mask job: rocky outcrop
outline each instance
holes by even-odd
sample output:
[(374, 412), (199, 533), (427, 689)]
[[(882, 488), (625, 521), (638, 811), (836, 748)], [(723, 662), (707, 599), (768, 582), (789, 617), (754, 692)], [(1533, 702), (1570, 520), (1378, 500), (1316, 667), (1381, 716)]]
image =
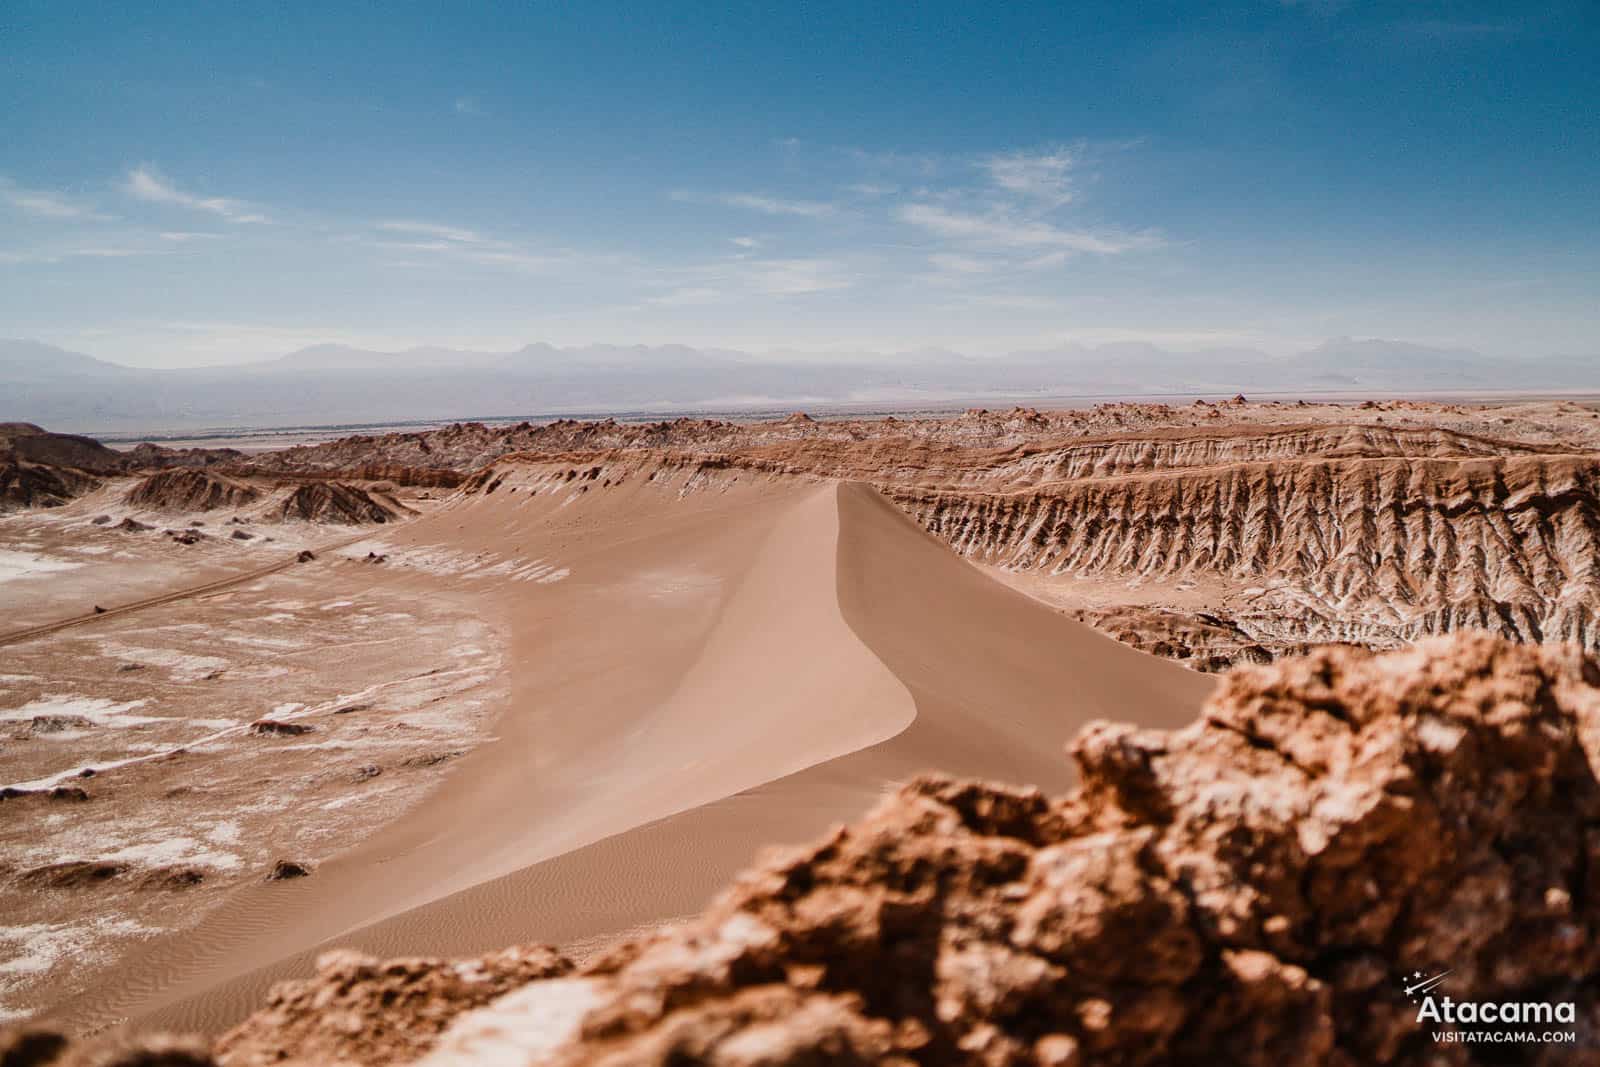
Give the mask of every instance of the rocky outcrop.
[(1288, 647), (1277, 645), (1270, 649), (1227, 618), (1208, 612), (1181, 612), (1132, 606), (1074, 610), (1073, 616), (1126, 644), (1154, 655), (1177, 660), (1194, 670), (1204, 673), (1219, 673), (1240, 665), (1267, 663), (1284, 654), (1302, 654), (1314, 646)]
[(1240, 463), (1175, 473), (1071, 479), (1025, 492), (1001, 493), (948, 490), (893, 489), (894, 499), (930, 530), (969, 558), (1011, 569), (1116, 578), (1225, 580), (1236, 587), (1259, 585), (1259, 608), (1232, 620), (1257, 642), (1285, 644), (1342, 640), (1382, 646), (1473, 626), (1527, 641), (1565, 640), (1600, 648), (1600, 462), (1588, 457), (1530, 457), (1477, 459), (1333, 459)]
[(216, 1047), (217, 1059), (227, 1067), (267, 1067), (283, 1062), (286, 1053), (302, 1063), (383, 1064), (409, 1062), (428, 1049), (454, 1018), (532, 981), (564, 975), (572, 969), (569, 962), (546, 947), (511, 948), (467, 962), (417, 958), (381, 961), (352, 952), (333, 952), (320, 959), (314, 979), (276, 984), (264, 1009), (221, 1038)]
[(100, 480), (93, 475), (117, 471), (121, 456), (93, 439), (66, 434), (52, 434), (29, 422), (0, 422), (0, 515), (32, 507), (60, 507), (71, 499), (99, 488)]
[(211, 1067), (214, 1063), (206, 1042), (199, 1038), (176, 1038), (161, 1036), (139, 1039), (130, 1039), (114, 1036), (73, 1043), (59, 1033), (41, 1027), (17, 1026), (8, 1029), (0, 1028), (0, 1064), (4, 1067), (183, 1067)]
[(315, 728), (309, 724), (263, 718), (254, 721), (248, 726), (248, 731), (251, 735), (260, 736), (279, 737), (298, 736), (312, 732)]
[[(1289, 435), (1272, 444), (1279, 454), (1445, 455), (1587, 450), (1600, 447), (1600, 420), (1579, 404), (1565, 403), (1488, 407), (1396, 401), (1368, 405), (1245, 403), (1174, 405), (1158, 403), (1101, 404), (1088, 408), (1045, 411), (1019, 407), (1004, 411), (976, 409), (955, 417), (783, 419), (755, 422), (686, 418), (650, 422), (561, 419), (543, 423), (459, 423), (437, 429), (351, 437), (259, 455), (253, 461), (262, 471), (335, 473), (389, 467), (470, 472), (509, 454), (548, 457), (569, 453), (627, 449), (677, 449), (705, 453), (802, 444), (868, 442), (914, 448), (941, 446), (978, 450), (1019, 449), (1042, 453), (1070, 442), (1085, 442), (1085, 451), (1068, 463), (1090, 462), (1093, 451), (1122, 454), (1107, 462), (1139, 465), (1143, 439), (1185, 439), (1200, 436), (1212, 442), (1187, 451), (1196, 459), (1207, 447), (1243, 458), (1264, 458), (1255, 446), (1229, 437), (1262, 437), (1263, 427)], [(393, 474), (341, 475), (345, 477), (380, 477), (414, 485)]]
[(86, 436), (54, 433), (29, 423), (0, 423), (0, 452), (26, 463), (57, 468), (69, 468), (91, 473), (108, 474), (119, 472), (125, 468), (125, 456)]
[(396, 502), (364, 489), (336, 481), (318, 481), (304, 484), (293, 490), (276, 508), (276, 518), (282, 521), (304, 521), (329, 524), (355, 525), (387, 523), (399, 517), (402, 509)]
[[(1591, 874), (1600, 855), (1600, 668), (1572, 647), (1524, 647), (1474, 633), (1382, 655), (1343, 647), (1229, 674), (1197, 723), (1171, 734), (1097, 722), (1072, 744), (1082, 784), (1063, 798), (993, 784), (922, 778), (819, 844), (770, 857), (691, 923), (618, 943), (574, 970), (553, 954), (527, 948), (460, 964), (325, 957), (316, 979), (277, 986), (268, 1005), (217, 1045), (222, 1064), (402, 1062), (425, 1050), (427, 1065), (707, 1064), (741, 1067), (834, 1063), (1021, 1065), (1215, 1063), (1273, 1066), (1590, 1062), (1600, 1047), (1600, 903)], [(1436, 1040), (1407, 984), (1448, 970), (1433, 993), (1456, 1001), (1571, 1005), (1572, 1018), (1531, 1028), (1572, 1035), (1571, 1043), (1502, 1045)]]
[(233, 468), (241, 466), (246, 458), (246, 454), (234, 448), (199, 448), (173, 449), (147, 442), (137, 445), (123, 453), (129, 470), (156, 470), (182, 467), (202, 469), (222, 466)]
[(196, 465), (202, 462), (199, 456), (146, 445), (125, 453), (107, 447), (87, 436), (54, 433), (29, 423), (0, 423), (0, 514), (30, 508), (59, 506), (102, 485), (100, 477), (157, 466)]
[(129, 505), (143, 509), (190, 512), (243, 507), (256, 501), (261, 495), (256, 488), (234, 479), (195, 469), (174, 468), (151, 475), (138, 482), (124, 497)]
[(69, 468), (59, 468), (23, 462), (0, 450), (0, 514), (31, 508), (61, 506), (73, 498), (96, 488), (101, 484), (98, 479), (84, 472)]

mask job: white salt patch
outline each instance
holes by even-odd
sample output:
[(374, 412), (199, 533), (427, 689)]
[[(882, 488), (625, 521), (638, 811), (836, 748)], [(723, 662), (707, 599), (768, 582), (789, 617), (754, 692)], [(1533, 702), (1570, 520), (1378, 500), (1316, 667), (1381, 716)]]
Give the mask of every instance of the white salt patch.
[(34, 790), (51, 788), (67, 780), (80, 777), (83, 770), (91, 768), (102, 772), (145, 761), (151, 759), (153, 755), (140, 755), (117, 760), (98, 762), (94, 764), (70, 768), (47, 777), (24, 782), (10, 783), (8, 787), (23, 790)]
[(78, 562), (59, 559), (36, 553), (11, 549), (0, 549), (0, 583), (39, 576), (74, 569), (84, 565)]
[(131, 716), (124, 714), (149, 702), (144, 699), (118, 703), (108, 699), (62, 694), (43, 696), (17, 708), (0, 710), (0, 721), (27, 721), (37, 716), (54, 715), (66, 715), (79, 716), (97, 724), (123, 726), (164, 721), (164, 719), (140, 716)]
[(563, 580), (571, 574), (569, 568), (562, 568), (552, 573), (538, 579), (538, 584), (549, 584)]
[(287, 638), (274, 638), (262, 636), (244, 635), (229, 635), (222, 638), (224, 642), (235, 645), (272, 649), (287, 651), (308, 647), (305, 642)]
[(383, 796), (385, 794), (374, 792), (368, 793), (357, 793), (335, 799), (320, 805), (320, 810), (335, 810)]
[(291, 622), (296, 620), (297, 616), (291, 612), (284, 612), (280, 611), (261, 617), (258, 621), (271, 623), (280, 622)]
[(228, 667), (231, 661), (219, 657), (185, 653), (168, 649), (154, 649), (128, 645), (109, 640), (99, 642), (99, 647), (103, 655), (167, 669), (174, 679), (188, 681), (198, 680), (213, 672)]
[(336, 600), (321, 605), (319, 610), (325, 611), (352, 606), (354, 602), (349, 600)]
[(122, 861), (152, 866), (162, 866), (181, 862), (228, 870), (238, 868), (241, 863), (239, 857), (231, 853), (208, 848), (199, 840), (189, 837), (174, 837), (127, 847), (99, 857), (108, 861)]
[(240, 838), (241, 830), (238, 823), (230, 820), (225, 820), (214, 824), (203, 832), (206, 839), (216, 844), (223, 845), (237, 844)]
[(82, 546), (70, 546), (67, 550), (76, 554), (95, 556), (111, 554), (115, 551), (111, 546), (88, 545)]
[[(92, 959), (91, 950), (97, 941), (112, 938), (149, 937), (161, 931), (127, 919), (102, 918), (90, 921), (0, 927), (0, 997), (28, 990), (39, 977), (51, 971), (59, 964), (73, 965)], [(0, 1021), (24, 1017), (27, 1013), (7, 1005), (0, 999)]]
[(96, 936), (127, 936), (146, 935), (157, 932), (131, 920), (101, 919), (82, 923), (34, 924), (23, 926), (0, 926), (0, 942), (16, 946), (8, 958), (0, 962), (0, 975), (36, 975), (48, 972), (65, 956), (78, 954), (89, 938)]
[(305, 703), (292, 702), (276, 705), (272, 710), (272, 715), (277, 716), (286, 716), (306, 707)]

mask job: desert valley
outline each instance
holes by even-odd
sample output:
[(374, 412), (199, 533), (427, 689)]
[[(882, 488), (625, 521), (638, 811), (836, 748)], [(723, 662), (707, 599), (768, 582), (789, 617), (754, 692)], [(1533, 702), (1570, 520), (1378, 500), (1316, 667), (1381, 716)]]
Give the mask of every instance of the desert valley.
[(1096, 720), (1171, 731), (1194, 721), (1221, 671), (1273, 662), (1330, 642), (1382, 649), (1471, 628), (1518, 642), (1600, 646), (1600, 413), (1586, 403), (1258, 403), (1230, 400), (872, 418), (464, 424), (262, 452), (142, 446), (121, 451), (20, 423), (4, 427), (0, 664), (0, 870), (9, 900), (0, 930), (0, 1010), (90, 1034), (113, 1025), (217, 1033), (246, 1019), (276, 981), (305, 974), (334, 945), (384, 956), (470, 957), (517, 943), (550, 943), (573, 960), (604, 960), (625, 937), (659, 937), (688, 920), (766, 846), (809, 842), (926, 772), (1068, 790), (1077, 779), (1061, 750)]
[(1600, 1067), (1600, 4), (1570, 0), (1121, 0), (877, 3), (127, 3), (2, 0), (0, 44), (0, 1067)]

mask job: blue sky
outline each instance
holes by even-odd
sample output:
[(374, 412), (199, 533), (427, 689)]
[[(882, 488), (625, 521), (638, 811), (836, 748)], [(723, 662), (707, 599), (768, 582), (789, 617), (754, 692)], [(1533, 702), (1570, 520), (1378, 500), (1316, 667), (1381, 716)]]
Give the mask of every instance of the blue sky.
[(1240, 344), (1287, 352), (1339, 335), (1376, 336), (1516, 355), (1600, 355), (1600, 12), (1589, 0), (1517, 3), (1331, 0), (1187, 3), (828, 4), (438, 4), (420, 5), (68, 4), (11, 0), (0, 8), (0, 335), (35, 337), (129, 363), (164, 366), (256, 360), (326, 340), (388, 349), (423, 344), (510, 348), (530, 341), (668, 343), (842, 352), (943, 347), (979, 352), (1140, 338), (1176, 348)]

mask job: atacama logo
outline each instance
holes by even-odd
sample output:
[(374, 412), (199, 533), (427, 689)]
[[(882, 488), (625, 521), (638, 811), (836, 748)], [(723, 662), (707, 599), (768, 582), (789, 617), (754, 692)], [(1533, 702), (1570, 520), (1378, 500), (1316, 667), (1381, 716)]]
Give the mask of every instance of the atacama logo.
[(1417, 1022), (1428, 1027), (1434, 1040), (1443, 1043), (1573, 1043), (1577, 1037), (1571, 1026), (1576, 1020), (1575, 1005), (1571, 1002), (1457, 1000), (1442, 994), (1442, 983), (1453, 972), (1448, 969), (1430, 975), (1416, 970), (1402, 979), (1403, 993), (1418, 1007)]

